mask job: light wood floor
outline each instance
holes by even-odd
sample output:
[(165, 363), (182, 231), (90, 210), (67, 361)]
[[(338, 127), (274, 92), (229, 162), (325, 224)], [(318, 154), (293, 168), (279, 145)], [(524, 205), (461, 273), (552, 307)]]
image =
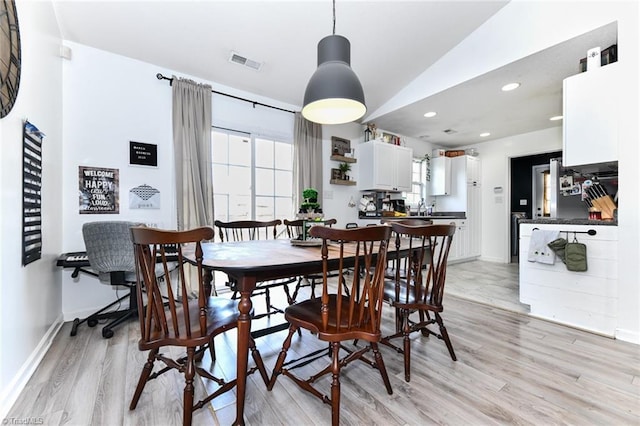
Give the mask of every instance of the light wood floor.
[[(341, 423), (347, 425), (415, 425), (438, 424), (458, 425), (553, 424), (589, 425), (640, 425), (640, 346), (615, 340), (529, 317), (525, 314), (473, 302), (448, 294), (443, 315), (458, 358), (457, 363), (451, 360), (443, 343), (433, 338), (415, 337), (412, 346), (412, 381), (404, 382), (401, 356), (388, 348), (381, 348), (394, 392), (388, 396), (377, 371), (362, 363), (351, 364), (343, 371)], [(99, 328), (80, 327), (77, 337), (69, 337), (70, 323), (65, 325), (8, 416), (15, 419), (41, 418), (44, 425), (173, 425), (181, 423), (182, 376), (171, 372), (148, 384), (136, 410), (130, 412), (128, 407), (145, 355), (137, 350), (137, 322), (131, 322), (117, 330), (113, 339), (102, 339)], [(258, 375), (249, 377), (245, 419), (249, 425), (330, 425), (330, 408), (319, 400), (298, 390), (297, 386), (285, 377), (279, 378), (272, 392), (267, 392)], [(235, 393), (229, 392), (195, 413), (194, 424), (231, 424), (235, 417)], [(216, 339), (217, 361), (213, 367), (207, 355), (203, 363), (217, 373), (235, 377), (235, 330)], [(258, 345), (268, 369), (272, 368), (284, 336), (282, 332), (258, 340)], [(292, 351), (300, 353), (323, 347), (313, 335), (303, 333), (302, 337), (294, 337)], [(464, 276), (471, 265), (449, 267), (449, 277)], [(393, 325), (389, 308), (384, 328), (389, 332)], [(196, 396), (211, 384), (197, 381)], [(329, 391), (329, 379), (320, 382)], [(317, 361), (308, 368), (319, 368), (321, 362)], [(489, 267), (474, 262), (474, 268)]]
[(481, 261), (474, 261), (448, 265), (445, 293), (451, 295), (511, 311), (523, 313), (530, 312), (529, 305), (519, 303), (519, 276), (518, 263), (507, 264)]

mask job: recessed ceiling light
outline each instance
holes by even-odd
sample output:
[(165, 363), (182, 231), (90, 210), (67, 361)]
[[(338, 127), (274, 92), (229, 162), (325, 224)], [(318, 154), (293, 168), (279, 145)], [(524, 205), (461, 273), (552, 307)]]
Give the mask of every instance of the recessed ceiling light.
[(517, 89), (520, 85), (520, 83), (517, 83), (513, 82), (515, 83), (510, 83), (505, 85), (502, 87), (502, 91), (511, 91)]
[(556, 115), (558, 116), (554, 116), (549, 119), (552, 121), (562, 120), (563, 118), (563, 116), (561, 115)]
[(483, 132), (485, 133), (482, 133), (478, 136), (482, 137), (486, 137), (490, 136), (491, 133), (487, 132)]
[(437, 114), (436, 112), (430, 111), (432, 112), (428, 112), (424, 114), (424, 117), (429, 118), (436, 116)]

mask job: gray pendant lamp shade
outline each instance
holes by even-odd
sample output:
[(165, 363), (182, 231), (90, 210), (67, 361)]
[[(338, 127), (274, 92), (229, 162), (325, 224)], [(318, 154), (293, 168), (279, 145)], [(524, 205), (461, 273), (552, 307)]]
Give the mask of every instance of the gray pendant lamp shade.
[(312, 76), (307, 86), (304, 97), (304, 105), (301, 113), (308, 121), (324, 124), (340, 124), (354, 121), (364, 116), (366, 109), (363, 89), (356, 75), (350, 66), (350, 42), (345, 37), (338, 35), (329, 35), (318, 42), (318, 67)]

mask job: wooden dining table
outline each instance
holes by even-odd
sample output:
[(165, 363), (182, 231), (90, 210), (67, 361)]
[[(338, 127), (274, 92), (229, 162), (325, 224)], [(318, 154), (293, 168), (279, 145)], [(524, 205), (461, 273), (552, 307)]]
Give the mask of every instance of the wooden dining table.
[[(240, 313), (237, 326), (237, 362), (236, 419), (234, 424), (240, 425), (244, 424), (244, 407), (246, 387), (249, 342), (251, 330), (251, 314), (252, 306), (251, 295), (259, 282), (275, 279), (321, 273), (323, 269), (321, 254), (321, 246), (297, 246), (287, 239), (277, 239), (273, 240), (256, 240), (248, 241), (203, 243), (203, 264), (205, 268), (205, 292), (211, 292), (212, 271), (221, 271), (237, 280), (237, 290), (240, 295), (238, 307)], [(355, 245), (344, 245), (345, 254), (342, 265), (339, 264), (339, 245), (328, 244), (328, 256), (329, 270), (337, 270), (341, 267), (346, 268), (354, 267), (356, 260)], [(192, 263), (195, 259), (194, 250), (186, 247), (183, 252), (186, 259)], [(395, 251), (393, 241), (390, 241), (388, 255), (392, 256)]]

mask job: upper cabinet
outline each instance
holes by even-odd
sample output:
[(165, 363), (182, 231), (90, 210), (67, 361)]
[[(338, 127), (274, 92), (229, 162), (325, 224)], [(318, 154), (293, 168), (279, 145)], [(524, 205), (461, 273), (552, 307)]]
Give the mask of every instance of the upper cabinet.
[(619, 72), (619, 63), (615, 62), (565, 79), (563, 83), (563, 162), (564, 167), (615, 161), (618, 161), (618, 106), (620, 101)]
[(435, 157), (431, 159), (431, 168), (430, 193), (431, 196), (445, 195), (449, 195), (451, 191), (451, 167), (452, 161), (450, 157), (441, 156), (439, 157)]
[(472, 191), (479, 190), (480, 186), (480, 162), (479, 158), (466, 155), (461, 156), (450, 158), (451, 168), (451, 174), (449, 192), (442, 197), (438, 197), (436, 204), (438, 210), (445, 211), (463, 211), (468, 212), (470, 207), (470, 197)]
[(360, 166), (359, 175), (360, 190), (377, 190), (388, 191), (407, 192), (411, 191), (412, 167), (413, 153), (412, 149), (379, 141), (371, 141), (358, 145)]

